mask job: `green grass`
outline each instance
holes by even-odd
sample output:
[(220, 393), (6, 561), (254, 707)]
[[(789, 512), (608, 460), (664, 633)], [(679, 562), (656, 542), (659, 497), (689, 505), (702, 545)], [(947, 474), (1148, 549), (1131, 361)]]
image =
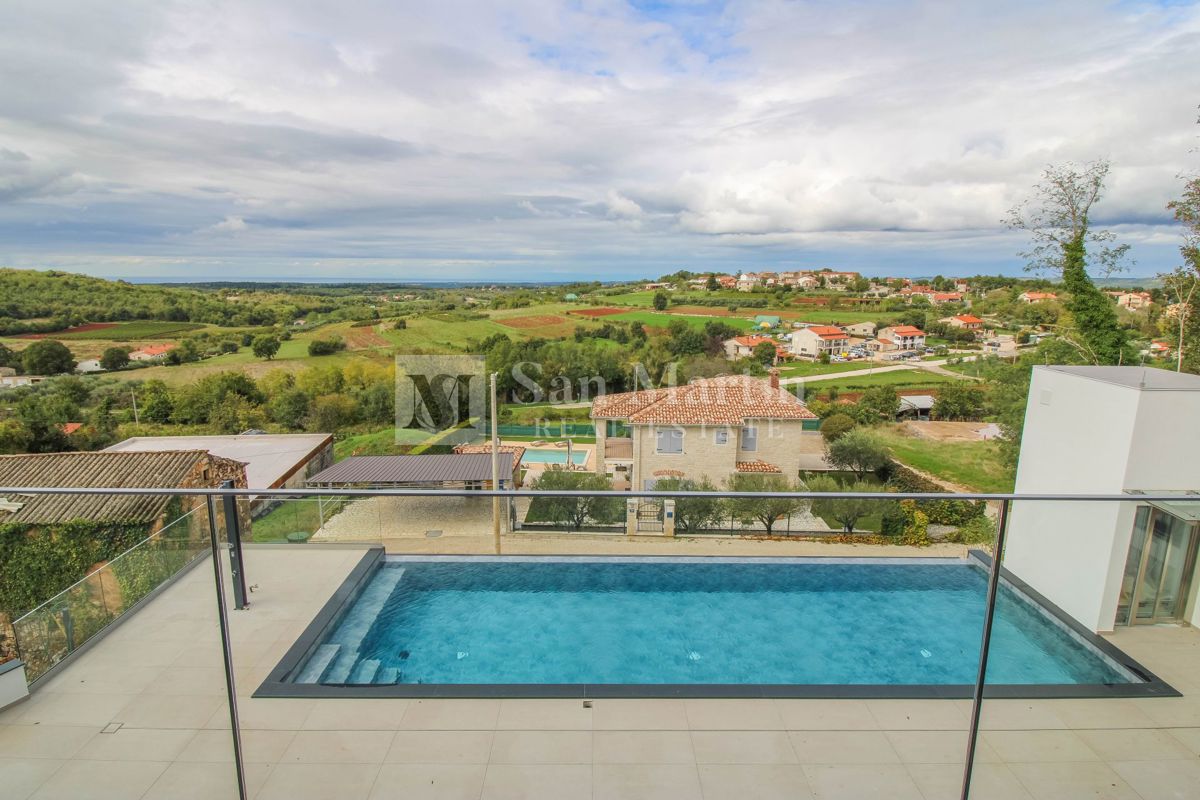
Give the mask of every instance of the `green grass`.
[(1012, 492), (1014, 483), (1013, 476), (1001, 460), (998, 442), (990, 441), (937, 441), (906, 436), (894, 428), (881, 428), (878, 432), (892, 450), (893, 455), (898, 461), (969, 489), (986, 492)]
[(286, 542), (288, 533), (301, 532), (311, 535), (321, 527), (323, 511), (326, 521), (341, 508), (342, 502), (338, 500), (324, 500), (318, 509), (318, 500), (285, 500), (261, 517), (253, 520), (251, 528), (253, 542)]
[(420, 431), (408, 429), (400, 429), (398, 438), (396, 428), (390, 427), (377, 431), (347, 436), (334, 442), (334, 461), (339, 461), (347, 457), (357, 455), (393, 455), (400, 454), (400, 447), (404, 445), (417, 445), (429, 441), (430, 434)]
[(701, 330), (709, 321), (719, 321), (739, 330), (750, 331), (754, 328), (753, 320), (727, 316), (703, 316), (675, 315), (670, 313), (634, 311), (609, 316), (602, 319), (609, 320), (617, 320), (629, 322), (639, 322), (647, 326), (666, 329), (675, 320), (682, 320), (690, 326)]
[(207, 327), (203, 324), (184, 322), (147, 321), (131, 321), (100, 329), (75, 332), (63, 332), (48, 334), (47, 338), (74, 340), (99, 340), (128, 341), (168, 337)]
[(915, 369), (880, 373), (858, 375), (841, 379), (825, 381), (812, 384), (813, 391), (822, 392), (834, 387), (840, 392), (860, 392), (875, 386), (891, 386), (897, 389), (911, 389), (934, 388), (940, 385), (953, 382), (959, 379)]
[(802, 306), (791, 306), (787, 309), (795, 313), (788, 314), (786, 318), (809, 323), (846, 325), (864, 322), (892, 322), (898, 314), (875, 310), (830, 309), (824, 308), (806, 309)]
[(830, 374), (864, 369), (868, 366), (867, 362), (861, 361), (823, 364), (819, 362), (807, 361), (791, 362), (780, 368), (781, 377), (786, 378)]

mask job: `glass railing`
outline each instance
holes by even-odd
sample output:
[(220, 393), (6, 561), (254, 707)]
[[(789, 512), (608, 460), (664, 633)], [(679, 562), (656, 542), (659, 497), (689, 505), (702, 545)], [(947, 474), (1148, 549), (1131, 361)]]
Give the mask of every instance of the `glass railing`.
[[(241, 553), (221, 513), (214, 547), (203, 507), (185, 537), (159, 532), (16, 622), (22, 657), (33, 677), (86, 675), (93, 654), (67, 659), (140, 601), (143, 609), (94, 650), (104, 668), (134, 663), (149, 697), (110, 717), (127, 725), (197, 732), (181, 759), (230, 764), (248, 788), (295, 789), (333, 760), (379, 767), (379, 781), (484, 781), (481, 764), (530, 765), (593, 763), (592, 781), (619, 780), (612, 763), (650, 758), (665, 780), (690, 781), (677, 766), (695, 763), (705, 787), (771, 781), (817, 795), (863, 789), (862, 796), (1067, 796), (1081, 786), (1118, 797), (1168, 797), (1195, 768), (1200, 662), (1196, 623), (1198, 521), (1185, 502), (1147, 496), (1064, 497), (896, 492), (865, 479), (841, 482), (860, 491), (706, 491), (667, 482), (657, 492), (506, 491), (419, 489), (255, 492), (255, 514), (242, 513)], [(218, 570), (199, 569), (147, 604), (147, 595), (215, 548)]]
[(139, 543), (109, 560), (66, 589), (13, 621), (12, 628), (18, 656), (24, 661), (27, 681), (35, 683), (57, 665), (139, 604), (142, 600), (179, 574), (209, 550), (206, 510), (201, 506), (188, 511)]

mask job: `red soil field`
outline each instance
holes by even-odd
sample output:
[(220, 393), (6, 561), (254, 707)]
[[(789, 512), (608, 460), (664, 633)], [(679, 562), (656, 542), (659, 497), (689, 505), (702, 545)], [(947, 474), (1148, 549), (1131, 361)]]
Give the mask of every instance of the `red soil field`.
[(600, 317), (624, 313), (631, 309), (627, 309), (608, 307), (603, 307), (599, 308), (590, 308), (574, 310), (570, 311), (569, 313), (581, 316), (590, 317)]

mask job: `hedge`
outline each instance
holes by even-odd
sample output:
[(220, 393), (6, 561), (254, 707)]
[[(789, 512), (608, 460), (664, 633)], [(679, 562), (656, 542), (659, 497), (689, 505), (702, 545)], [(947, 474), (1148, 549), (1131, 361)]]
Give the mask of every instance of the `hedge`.
[[(986, 503), (982, 501), (948, 500), (923, 500), (918, 502), (918, 506), (932, 524), (939, 524), (960, 526), (983, 515), (986, 510)], [(889, 486), (900, 492), (927, 493), (947, 493), (943, 487), (900, 464), (893, 462), (888, 480)]]

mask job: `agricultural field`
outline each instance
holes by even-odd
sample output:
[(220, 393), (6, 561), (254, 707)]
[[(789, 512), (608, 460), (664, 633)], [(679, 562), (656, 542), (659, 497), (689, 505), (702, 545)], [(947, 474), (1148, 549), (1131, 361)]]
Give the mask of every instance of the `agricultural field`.
[(172, 337), (208, 327), (200, 323), (152, 321), (131, 321), (116, 323), (91, 323), (52, 333), (24, 334), (14, 338), (23, 339), (94, 340), (122, 341), (122, 342)]
[(960, 379), (919, 369), (869, 373), (813, 383), (810, 391), (814, 393), (826, 393), (832, 388), (841, 393), (848, 393), (862, 392), (874, 386), (890, 386), (898, 390), (936, 389), (940, 385), (954, 382)]
[(692, 327), (703, 328), (705, 324), (711, 321), (719, 321), (743, 331), (751, 331), (754, 327), (752, 320), (736, 317), (678, 315), (669, 313), (645, 311), (633, 311), (610, 316), (606, 320), (633, 322), (639, 322), (648, 327), (665, 329), (675, 320), (682, 320)]
[(839, 373), (866, 369), (869, 365), (864, 361), (824, 364), (818, 361), (794, 361), (780, 367), (781, 378), (803, 377)]
[(879, 429), (879, 434), (891, 449), (895, 458), (905, 464), (958, 485), (968, 490), (987, 492), (1011, 492), (1013, 488), (1013, 475), (1000, 459), (999, 443), (992, 441), (943, 441), (914, 437), (906, 434), (900, 426), (888, 426)]

